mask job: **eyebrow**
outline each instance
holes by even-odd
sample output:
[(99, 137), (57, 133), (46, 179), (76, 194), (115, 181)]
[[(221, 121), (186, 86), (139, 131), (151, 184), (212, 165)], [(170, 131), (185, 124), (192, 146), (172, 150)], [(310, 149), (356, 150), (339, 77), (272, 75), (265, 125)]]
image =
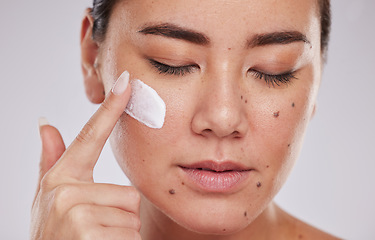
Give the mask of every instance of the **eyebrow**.
[[(163, 24), (147, 25), (137, 32), (147, 35), (156, 35), (163, 36), (169, 38), (184, 40), (195, 44), (202, 45), (210, 45), (210, 40), (205, 34), (189, 29), (177, 26), (177, 25), (166, 23)], [(277, 44), (289, 44), (295, 42), (303, 42), (310, 45), (312, 45), (305, 35), (300, 32), (296, 31), (283, 31), (281, 32), (276, 32), (261, 34), (257, 34), (247, 41), (247, 47), (252, 48), (262, 46)]]
[(147, 26), (138, 31), (140, 33), (147, 35), (147, 34), (164, 36), (165, 37), (184, 40), (195, 44), (202, 45), (209, 45), (210, 41), (208, 37), (202, 33), (197, 32), (189, 29), (184, 28), (171, 24), (161, 24), (157, 25)]
[(296, 31), (285, 31), (281, 32), (277, 32), (261, 34), (258, 34), (253, 37), (247, 42), (247, 46), (250, 48), (261, 46), (277, 44), (289, 44), (295, 42), (303, 42), (307, 44), (311, 45), (311, 43), (307, 38), (305, 35), (300, 32)]

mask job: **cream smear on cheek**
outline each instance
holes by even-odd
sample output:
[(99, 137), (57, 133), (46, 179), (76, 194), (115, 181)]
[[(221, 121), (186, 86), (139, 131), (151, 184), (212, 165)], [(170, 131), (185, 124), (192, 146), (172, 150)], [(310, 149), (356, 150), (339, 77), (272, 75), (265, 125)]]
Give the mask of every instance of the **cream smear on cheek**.
[(138, 79), (134, 79), (130, 82), (132, 90), (131, 97), (126, 107), (125, 112), (132, 117), (150, 128), (159, 129), (163, 127), (166, 111), (166, 106), (164, 102), (154, 89), (144, 83)]

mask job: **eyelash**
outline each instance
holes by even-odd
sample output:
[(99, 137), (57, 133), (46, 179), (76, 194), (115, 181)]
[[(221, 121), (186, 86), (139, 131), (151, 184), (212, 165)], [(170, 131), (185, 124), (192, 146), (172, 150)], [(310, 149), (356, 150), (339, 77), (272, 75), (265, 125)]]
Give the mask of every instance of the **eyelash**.
[(151, 59), (149, 59), (150, 63), (158, 70), (160, 74), (172, 75), (179, 76), (183, 76), (192, 72), (195, 68), (200, 68), (196, 65), (192, 65), (178, 66), (172, 66), (165, 64), (159, 62)]
[[(264, 80), (269, 86), (270, 87), (285, 85), (289, 84), (292, 79), (297, 79), (295, 75), (295, 72), (288, 72), (280, 74), (275, 74), (277, 75), (263, 73), (252, 69), (248, 70), (251, 72), (254, 77), (261, 80), (264, 79)], [(199, 66), (195, 65), (176, 66), (172, 66), (156, 61), (152, 59), (149, 59), (149, 62), (157, 69), (160, 74), (179, 76), (183, 76), (190, 73), (194, 71), (194, 69), (199, 68)]]
[(289, 84), (292, 79), (297, 79), (296, 75), (295, 77), (295, 72), (288, 72), (280, 74), (272, 75), (274, 74), (267, 74), (254, 70), (250, 70), (250, 71), (254, 77), (261, 80), (263, 79), (269, 86), (270, 88), (272, 84), (272, 87), (278, 86), (285, 85)]

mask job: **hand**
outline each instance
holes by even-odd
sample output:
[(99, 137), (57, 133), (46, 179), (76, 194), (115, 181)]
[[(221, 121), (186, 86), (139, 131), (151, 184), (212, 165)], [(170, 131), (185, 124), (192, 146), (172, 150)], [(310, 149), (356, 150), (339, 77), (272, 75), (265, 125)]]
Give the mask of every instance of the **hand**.
[(125, 73), (119, 79), (100, 107), (83, 128), (71, 145), (66, 149), (60, 134), (56, 128), (46, 125), (39, 128), (42, 142), (42, 152), (40, 166), (40, 175), (39, 184), (32, 209), (31, 234), (31, 240), (52, 240), (61, 239), (65, 240), (76, 239), (104, 239), (108, 240), (115, 239), (141, 239), (139, 232), (140, 228), (139, 208), (140, 202), (140, 196), (134, 187), (130, 187), (107, 184), (93, 183), (93, 170), (99, 156), (106, 141), (124, 110), (130, 98), (130, 88), (128, 84), (129, 74)]

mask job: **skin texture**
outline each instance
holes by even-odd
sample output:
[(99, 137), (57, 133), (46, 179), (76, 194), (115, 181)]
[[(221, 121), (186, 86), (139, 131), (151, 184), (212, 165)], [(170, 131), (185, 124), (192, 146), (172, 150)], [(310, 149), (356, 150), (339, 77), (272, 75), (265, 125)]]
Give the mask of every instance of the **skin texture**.
[[(41, 166), (52, 166), (57, 161), (56, 165), (50, 170), (46, 167), (41, 171), (42, 184), (37, 194), (33, 209), (32, 239), (59, 239), (57, 228), (66, 235), (62, 239), (84, 239), (88, 236), (94, 239), (116, 239), (139, 231), (144, 239), (336, 239), (290, 216), (275, 205), (272, 200), (287, 178), (298, 156), (306, 127), (314, 112), (316, 96), (321, 77), (320, 28), (316, 1), (235, 0), (229, 4), (223, 0), (201, 1), (195, 0), (131, 1), (120, 1), (114, 6), (105, 41), (98, 43), (91, 39), (93, 20), (87, 11), (82, 24), (82, 66), (87, 95), (92, 102), (99, 103), (106, 97), (105, 103), (88, 123), (68, 150), (61, 146), (61, 140), (56, 129), (47, 126), (41, 127), (43, 150)], [(167, 110), (163, 129), (150, 129), (120, 111), (125, 108), (129, 98), (130, 88), (115, 97), (111, 91), (115, 81), (124, 70), (130, 71), (131, 78), (138, 78), (156, 90), (166, 104)], [(240, 164), (251, 170), (249, 176), (234, 188), (226, 192), (206, 192), (191, 181), (180, 166), (199, 162), (205, 160), (218, 162), (229, 161)], [(92, 170), (103, 145), (111, 132), (110, 141), (118, 163), (140, 194), (140, 213), (138, 209), (139, 198), (134, 189), (96, 184), (92, 180)], [(139, 33), (146, 26), (167, 23), (204, 34), (210, 40), (209, 44), (202, 45), (158, 35)], [(247, 41), (257, 35), (284, 31), (301, 32), (309, 42), (299, 41), (291, 43), (249, 47)], [(173, 66), (193, 65), (193, 69), (182, 76), (162, 74), (150, 63), (149, 58)], [(258, 72), (275, 75), (292, 71), (294, 76), (288, 84), (272, 85), (257, 77)], [(119, 221), (105, 222), (106, 232), (101, 227), (103, 223), (91, 219), (111, 219), (114, 209), (121, 209)], [(85, 158), (77, 167), (76, 159)], [(90, 212), (88, 224), (84, 213)], [(46, 139), (57, 143), (48, 145)], [(103, 196), (108, 196), (109, 201), (102, 200)], [(127, 223), (117, 227), (118, 222)], [(141, 236), (134, 234), (129, 239)], [(71, 228), (76, 231), (62, 231)], [(113, 233), (120, 228), (124, 230)]]
[[(135, 77), (141, 79), (156, 90), (166, 103), (167, 113), (164, 127), (160, 131), (151, 130), (125, 115), (119, 121), (112, 136), (111, 141), (117, 160), (126, 174), (147, 200), (143, 202), (145, 208), (144, 217), (152, 216), (157, 219), (164, 214), (191, 231), (213, 234), (231, 234), (244, 230), (269, 204), (284, 182), (292, 167), (298, 154), (307, 122), (311, 117), (320, 80), (320, 67), (319, 26), (314, 1), (297, 3), (286, 1), (275, 5), (274, 1), (265, 1), (261, 4), (251, 1), (237, 1), (229, 5), (222, 1), (189, 2), (177, 1), (163, 1), (157, 4), (148, 1), (136, 2), (121, 2), (115, 7), (107, 34), (107, 39), (101, 47), (101, 62), (113, 61), (117, 64), (106, 64), (101, 72), (103, 79), (112, 79), (111, 74), (119, 75), (125, 68)], [(208, 159), (218, 161), (231, 160), (256, 169), (246, 183), (236, 192), (227, 195), (202, 193), (188, 183), (184, 185), (185, 177), (178, 166)], [(200, 46), (180, 40), (170, 39), (160, 36), (143, 35), (138, 32), (144, 24), (171, 23), (203, 33), (211, 39), (211, 46)], [(284, 45), (267, 46), (246, 50), (246, 41), (251, 35), (283, 30), (300, 31), (310, 40), (312, 46), (300, 42)], [(274, 88), (248, 74), (247, 70), (255, 66), (266, 72), (279, 73), (293, 69), (297, 70), (296, 79), (288, 85)], [(160, 75), (148, 62), (145, 56), (172, 65), (198, 64), (201, 68), (182, 77)], [(262, 217), (274, 220), (274, 211), (269, 210)], [(175, 224), (166, 218), (166, 222), (159, 222), (159, 228)], [(169, 189), (175, 189), (173, 197), (168, 193)], [(261, 188), (257, 188), (257, 182), (263, 183)], [(274, 117), (274, 112), (279, 112), (279, 118)], [(106, 90), (113, 84), (105, 84)], [(264, 11), (271, 12), (264, 16)]]

